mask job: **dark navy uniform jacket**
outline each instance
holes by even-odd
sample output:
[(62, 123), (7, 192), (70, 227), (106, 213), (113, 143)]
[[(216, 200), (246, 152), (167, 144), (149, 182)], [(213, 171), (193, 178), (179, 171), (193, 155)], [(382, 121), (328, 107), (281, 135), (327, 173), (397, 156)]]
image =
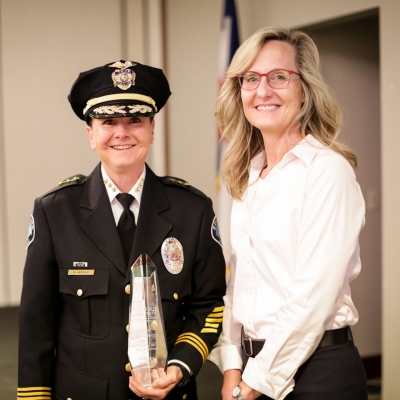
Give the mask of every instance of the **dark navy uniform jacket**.
[[(104, 185), (99, 164), (88, 178), (80, 175), (66, 181), (50, 192), (35, 200), (33, 215), (35, 223), (34, 239), (28, 247), (20, 311), (19, 366), (18, 399), (106, 400), (137, 399), (128, 386), (127, 326), (129, 322), (129, 290), (130, 278), (109, 200)], [(189, 366), (195, 377), (220, 335), (225, 289), (225, 264), (221, 247), (211, 229), (215, 218), (210, 198), (178, 179), (158, 177), (147, 167), (130, 265), (144, 252), (156, 263), (158, 271), (169, 358), (180, 360)], [(182, 271), (175, 275), (168, 272), (163, 263), (160, 250), (164, 240), (170, 237), (178, 239), (183, 246), (184, 262)], [(196, 386), (193, 378), (189, 383), (170, 392), (168, 399), (196, 399)], [(94, 275), (67, 275), (74, 262), (87, 262), (87, 269), (94, 269)]]

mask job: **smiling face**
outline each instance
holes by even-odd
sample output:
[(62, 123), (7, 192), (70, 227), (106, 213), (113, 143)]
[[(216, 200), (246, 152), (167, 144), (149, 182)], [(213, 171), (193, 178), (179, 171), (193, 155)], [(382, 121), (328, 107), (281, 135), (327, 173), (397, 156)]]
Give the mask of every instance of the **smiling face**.
[(123, 174), (131, 171), (142, 172), (149, 149), (154, 137), (154, 120), (150, 120), (150, 117), (136, 116), (128, 117), (101, 119), (93, 119), (91, 126), (86, 127), (92, 149), (96, 151), (107, 173), (118, 174)]
[[(304, 95), (301, 84), (301, 78), (297, 75), (293, 74), (289, 84), (286, 88), (274, 89), (269, 86), (266, 77), (262, 77), (258, 88), (253, 90), (247, 90), (241, 89), (241, 96), (245, 117), (252, 125), (260, 130), (263, 134), (272, 135), (280, 137), (286, 134), (289, 126), (293, 119), (298, 115), (301, 105), (304, 100)], [(296, 50), (292, 45), (286, 42), (276, 40), (272, 40), (265, 43), (258, 54), (256, 58), (248, 70), (257, 72), (260, 74), (265, 74), (273, 70), (280, 69), (291, 70), (299, 73), (295, 62)]]

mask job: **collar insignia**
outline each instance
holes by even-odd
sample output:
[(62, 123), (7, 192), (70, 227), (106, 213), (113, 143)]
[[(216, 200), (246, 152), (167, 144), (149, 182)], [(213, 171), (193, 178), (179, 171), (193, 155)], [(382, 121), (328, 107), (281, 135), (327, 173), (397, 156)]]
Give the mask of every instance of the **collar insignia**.
[(117, 68), (111, 75), (114, 85), (114, 86), (119, 88), (123, 90), (126, 90), (135, 85), (136, 74), (129, 68), (138, 65), (130, 61), (126, 61), (125, 63), (120, 62), (116, 62), (108, 66), (112, 68)]

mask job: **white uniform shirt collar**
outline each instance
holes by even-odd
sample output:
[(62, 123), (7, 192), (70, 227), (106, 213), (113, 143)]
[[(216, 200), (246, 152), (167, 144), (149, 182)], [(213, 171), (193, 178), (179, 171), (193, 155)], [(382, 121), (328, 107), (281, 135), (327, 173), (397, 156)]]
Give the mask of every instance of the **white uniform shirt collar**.
[[(111, 203), (121, 191), (120, 191), (106, 172), (102, 164), (101, 166), (101, 170), (103, 181), (105, 185), (110, 202)], [(140, 205), (143, 190), (143, 186), (146, 174), (146, 167), (144, 167), (143, 171), (139, 178), (135, 184), (128, 193), (132, 195), (138, 203)]]
[[(116, 225), (117, 225), (121, 215), (122, 215), (123, 209), (122, 205), (117, 201), (116, 196), (121, 192), (114, 183), (108, 175), (102, 165), (101, 167), (101, 171), (103, 179), (106, 189), (109, 200)], [(143, 188), (146, 172), (146, 167), (144, 167), (143, 171), (139, 178), (135, 184), (128, 193), (134, 197), (134, 200), (131, 205), (130, 208), (134, 215), (136, 223), (138, 222), (140, 208), (141, 198), (143, 192)]]

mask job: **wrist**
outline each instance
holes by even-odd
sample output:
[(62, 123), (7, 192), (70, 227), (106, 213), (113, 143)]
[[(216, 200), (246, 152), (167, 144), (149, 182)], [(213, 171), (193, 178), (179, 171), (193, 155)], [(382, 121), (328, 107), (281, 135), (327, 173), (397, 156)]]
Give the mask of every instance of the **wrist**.
[(241, 394), (241, 389), (239, 385), (236, 385), (233, 390), (232, 395), (232, 397), (238, 400), (245, 400), (245, 399)]
[(182, 365), (178, 363), (171, 363), (167, 365), (169, 367), (173, 366), (179, 368), (179, 369), (181, 372), (181, 378), (178, 384), (179, 387), (183, 386), (190, 380), (191, 376), (189, 371)]

